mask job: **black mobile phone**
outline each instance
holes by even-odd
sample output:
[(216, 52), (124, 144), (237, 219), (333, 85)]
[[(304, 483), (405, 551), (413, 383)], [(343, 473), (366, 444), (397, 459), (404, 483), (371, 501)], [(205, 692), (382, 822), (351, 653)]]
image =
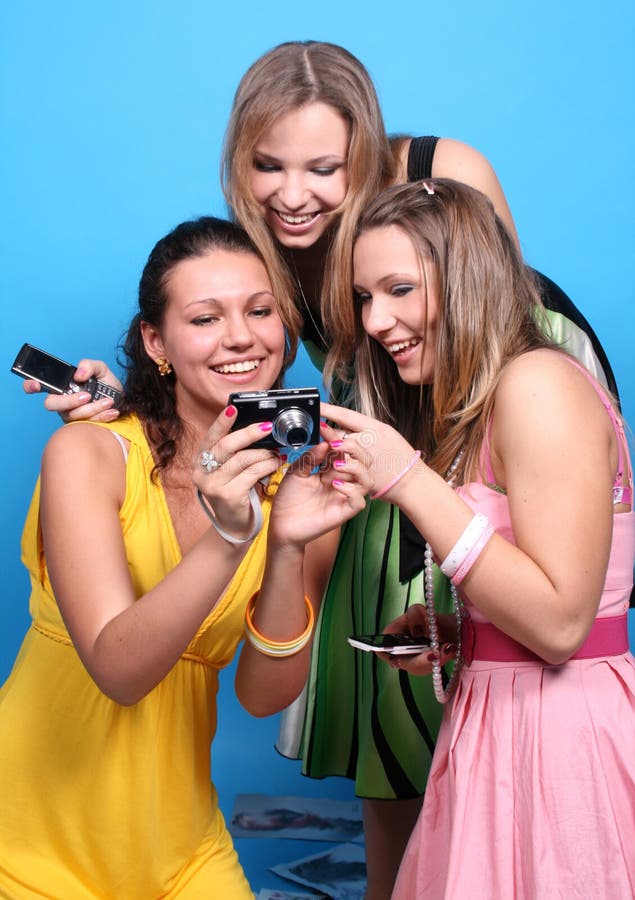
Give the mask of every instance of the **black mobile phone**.
[(430, 646), (406, 634), (376, 634), (372, 635), (353, 635), (348, 638), (349, 644), (356, 648), (372, 652), (383, 652), (393, 654), (417, 654), (431, 650)]
[(12, 372), (25, 379), (36, 380), (46, 392), (54, 394), (70, 394), (85, 391), (90, 393), (93, 401), (109, 397), (115, 401), (115, 406), (119, 403), (123, 396), (121, 392), (105, 383), (93, 378), (81, 383), (75, 382), (73, 377), (76, 367), (25, 342), (18, 353), (11, 368)]

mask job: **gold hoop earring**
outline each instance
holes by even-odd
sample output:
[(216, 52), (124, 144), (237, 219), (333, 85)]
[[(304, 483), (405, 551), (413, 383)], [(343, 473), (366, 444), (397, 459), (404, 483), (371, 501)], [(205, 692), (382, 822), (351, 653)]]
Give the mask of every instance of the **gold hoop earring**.
[(155, 359), (155, 364), (156, 364), (160, 374), (162, 377), (172, 373), (173, 370), (169, 362), (165, 356), (161, 356)]

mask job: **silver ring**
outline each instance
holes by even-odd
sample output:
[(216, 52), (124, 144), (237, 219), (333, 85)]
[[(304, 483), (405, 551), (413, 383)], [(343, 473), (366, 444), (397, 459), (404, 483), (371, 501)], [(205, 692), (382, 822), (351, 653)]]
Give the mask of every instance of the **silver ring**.
[(210, 474), (223, 465), (217, 460), (215, 458), (212, 452), (208, 450), (203, 450), (200, 455), (198, 461), (200, 467), (206, 474)]
[(342, 440), (344, 440), (348, 438), (350, 436), (352, 432), (348, 431), (345, 431), (342, 436)]

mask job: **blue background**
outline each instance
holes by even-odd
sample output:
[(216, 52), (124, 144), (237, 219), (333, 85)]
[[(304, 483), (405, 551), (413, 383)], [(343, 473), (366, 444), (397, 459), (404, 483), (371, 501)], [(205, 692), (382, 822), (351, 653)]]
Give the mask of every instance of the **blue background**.
[[(283, 40), (313, 38), (341, 43), (361, 58), (375, 80), (389, 131), (454, 137), (478, 147), (493, 163), (510, 203), (527, 261), (558, 281), (592, 323), (613, 364), (628, 421), (635, 422), (633, 242), (632, 215), (635, 200), (633, 115), (635, 10), (631, 0), (493, 3), (360, 2), (280, 3), (138, 0), (87, 4), (81, 0), (3, 4), (0, 14), (1, 147), (0, 152), (0, 291), (2, 298), (0, 349), (4, 434), (0, 449), (3, 479), (1, 572), (5, 586), (0, 604), (0, 681), (8, 673), (28, 621), (28, 584), (19, 562), (19, 536), (43, 446), (59, 420), (41, 410), (41, 399), (27, 398), (8, 367), (25, 339), (73, 362), (83, 355), (114, 360), (114, 347), (132, 312), (139, 273), (152, 244), (178, 221), (204, 213), (225, 214), (218, 178), (221, 142), (234, 90), (242, 73), (260, 54)], [(234, 793), (260, 791), (350, 797), (349, 783), (339, 780), (314, 783), (298, 775), (297, 765), (277, 758), (272, 748), (277, 720), (257, 722), (241, 711), (231, 695), (231, 677), (225, 677), (220, 709), (220, 736), (214, 747), (214, 767), (223, 809), (230, 811)], [(263, 866), (300, 855), (298, 844), (243, 840), (238, 843), (254, 887), (282, 885)], [(317, 381), (304, 356), (292, 374), (296, 385)]]

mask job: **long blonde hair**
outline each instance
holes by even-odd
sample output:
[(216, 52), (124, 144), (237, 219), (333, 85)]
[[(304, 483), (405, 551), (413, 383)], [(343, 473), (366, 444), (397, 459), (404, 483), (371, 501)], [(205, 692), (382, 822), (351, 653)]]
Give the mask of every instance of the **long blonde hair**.
[(237, 89), (224, 142), (221, 178), (226, 199), (235, 217), (248, 233), (265, 260), (285, 320), (296, 330), (301, 320), (294, 299), (297, 287), (280, 250), (262, 216), (250, 188), (254, 150), (260, 138), (281, 115), (313, 102), (322, 102), (334, 108), (346, 120), (350, 131), (347, 163), (348, 191), (339, 213), (341, 217), (332, 232), (324, 273), (321, 309), (325, 330), (336, 347), (336, 337), (343, 324), (350, 330), (352, 323), (351, 285), (352, 281), (351, 251), (355, 224), (362, 210), (393, 179), (394, 161), (372, 80), (363, 65), (344, 48), (327, 42), (297, 41), (281, 44), (259, 58), (245, 73)]
[(438, 315), (433, 384), (410, 386), (399, 379), (395, 365), (383, 347), (367, 335), (362, 326), (360, 302), (355, 304), (354, 327), (341, 336), (341, 363), (355, 356), (356, 406), (365, 413), (394, 425), (417, 447), (425, 451), (428, 462), (439, 474), (444, 474), (463, 447), (458, 479), (471, 476), (478, 470), (478, 458), (501, 370), (511, 359), (532, 349), (553, 345), (545, 334), (547, 326), (538, 290), (515, 245), (488, 198), (479, 191), (446, 178), (390, 187), (374, 200), (360, 218), (355, 237), (371, 229), (397, 225), (411, 239), (420, 259), (423, 273), (423, 259), (431, 260), (435, 268), (438, 297)]

